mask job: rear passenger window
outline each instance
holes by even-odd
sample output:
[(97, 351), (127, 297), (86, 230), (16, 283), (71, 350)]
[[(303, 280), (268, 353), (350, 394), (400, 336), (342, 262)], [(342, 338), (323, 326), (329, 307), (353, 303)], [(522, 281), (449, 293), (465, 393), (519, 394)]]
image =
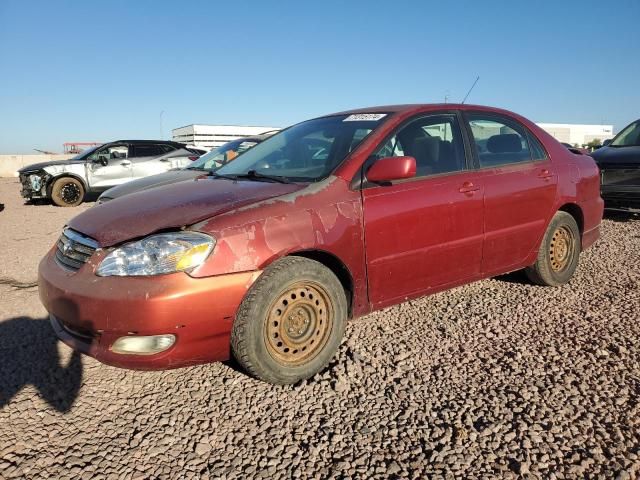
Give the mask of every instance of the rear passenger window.
[(542, 160), (547, 158), (545, 151), (538, 140), (530, 133), (528, 136), (528, 139), (532, 155), (533, 160)]
[(463, 141), (456, 115), (434, 115), (415, 120), (401, 128), (395, 134), (379, 147), (373, 157), (378, 158), (401, 156), (413, 156), (416, 161), (416, 177), (463, 171), (466, 167)]
[(160, 145), (148, 144), (138, 144), (134, 146), (134, 157), (147, 157), (163, 155), (165, 153)]
[(480, 114), (469, 114), (469, 121), (481, 167), (490, 167), (515, 163), (528, 162), (532, 160), (532, 156), (525, 128), (510, 120), (502, 120), (498, 117), (490, 116), (484, 116)]
[(177, 149), (176, 148), (170, 145), (164, 144), (160, 145), (157, 146), (165, 153), (168, 153), (173, 151)]

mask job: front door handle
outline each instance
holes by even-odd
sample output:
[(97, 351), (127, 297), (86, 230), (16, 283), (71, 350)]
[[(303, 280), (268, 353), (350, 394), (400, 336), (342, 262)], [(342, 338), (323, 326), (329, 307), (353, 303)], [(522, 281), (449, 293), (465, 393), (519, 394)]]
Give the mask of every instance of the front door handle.
[(467, 181), (462, 184), (463, 185), (459, 188), (459, 192), (464, 194), (473, 195), (473, 193), (479, 190), (479, 187), (475, 186), (472, 182)]
[(544, 179), (548, 179), (552, 177), (553, 175), (554, 174), (547, 169), (543, 169), (539, 174), (538, 177)]
[(121, 165), (124, 166), (129, 166), (131, 165), (131, 161), (125, 160), (121, 162)]

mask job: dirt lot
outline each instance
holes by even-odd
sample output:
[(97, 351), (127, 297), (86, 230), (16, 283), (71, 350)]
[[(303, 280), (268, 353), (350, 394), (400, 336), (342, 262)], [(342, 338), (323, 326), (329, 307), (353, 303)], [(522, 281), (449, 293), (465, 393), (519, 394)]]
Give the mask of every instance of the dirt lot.
[(0, 200), (6, 207), (0, 216), (0, 350), (0, 478), (331, 478), (426, 478), (638, 478), (640, 470), (640, 220), (627, 216), (604, 220), (602, 241), (583, 254), (576, 278), (568, 285), (554, 290), (532, 286), (516, 275), (481, 282), (375, 313), (350, 324), (339, 355), (326, 371), (295, 387), (273, 387), (247, 377), (232, 364), (216, 364), (164, 372), (138, 372), (115, 369), (77, 355), (55, 341), (34, 286), (38, 260), (54, 242), (66, 220), (90, 205), (74, 209), (22, 205), (17, 180), (1, 179)]

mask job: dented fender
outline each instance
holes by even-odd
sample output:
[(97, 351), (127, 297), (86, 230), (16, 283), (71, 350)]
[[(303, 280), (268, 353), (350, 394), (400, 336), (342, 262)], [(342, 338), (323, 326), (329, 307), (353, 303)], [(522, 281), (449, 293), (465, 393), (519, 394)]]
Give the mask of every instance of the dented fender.
[(216, 238), (216, 246), (208, 260), (189, 274), (194, 277), (204, 277), (256, 270), (262, 270), (281, 257), (302, 252), (319, 251), (333, 255), (343, 263), (352, 278), (354, 289), (354, 314), (367, 309), (364, 240), (362, 221), (362, 206), (360, 192), (350, 190), (347, 182), (342, 178), (331, 176), (324, 180), (310, 185), (298, 191), (245, 206), (201, 222), (190, 228), (210, 234)]

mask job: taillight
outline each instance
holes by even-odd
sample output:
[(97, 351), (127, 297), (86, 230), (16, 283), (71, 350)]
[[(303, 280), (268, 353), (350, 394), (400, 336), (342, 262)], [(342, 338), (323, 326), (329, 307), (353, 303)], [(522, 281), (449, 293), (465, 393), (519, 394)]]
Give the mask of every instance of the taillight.
[(188, 158), (192, 161), (194, 161), (198, 159), (200, 157), (198, 156), (189, 156)]

